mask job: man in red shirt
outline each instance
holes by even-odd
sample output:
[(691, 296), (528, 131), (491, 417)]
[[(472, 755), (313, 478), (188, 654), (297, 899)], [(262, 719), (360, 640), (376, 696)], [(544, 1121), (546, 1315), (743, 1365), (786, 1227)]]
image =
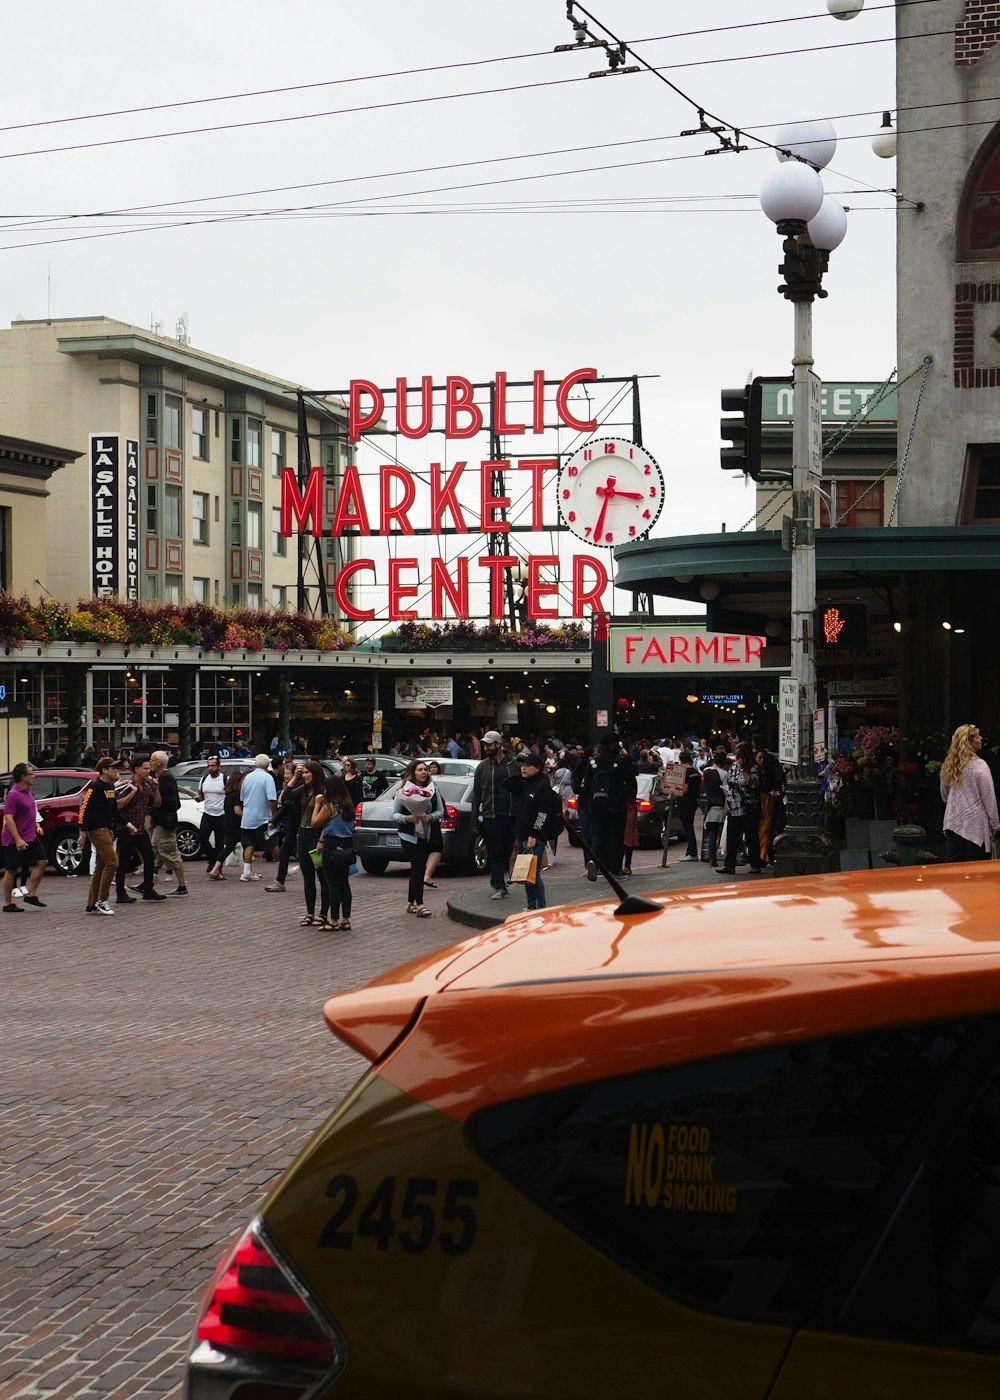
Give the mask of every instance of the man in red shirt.
[(18, 763), (13, 769), (11, 786), (3, 803), (3, 828), (0, 842), (3, 858), (4, 913), (24, 912), (13, 900), (14, 876), (23, 862), (30, 865), (28, 892), (24, 899), (25, 904), (40, 908), (46, 907), (36, 894), (47, 864), (46, 852), (39, 838), (39, 822), (37, 808), (31, 790), (35, 771), (28, 763)]

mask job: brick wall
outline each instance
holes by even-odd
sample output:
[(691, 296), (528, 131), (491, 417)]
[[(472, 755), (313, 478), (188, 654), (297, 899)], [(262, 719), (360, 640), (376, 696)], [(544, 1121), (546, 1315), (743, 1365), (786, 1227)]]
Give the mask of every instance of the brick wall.
[[(977, 367), (975, 363), (975, 308), (977, 304), (1000, 303), (1000, 282), (978, 284), (965, 282), (956, 285), (954, 320), (954, 382), (956, 387), (975, 388), (1000, 386), (1000, 367)], [(1000, 337), (1000, 329), (995, 335)]]
[(983, 54), (1000, 40), (1000, 0), (966, 0), (963, 17), (955, 29), (955, 66), (974, 66)]

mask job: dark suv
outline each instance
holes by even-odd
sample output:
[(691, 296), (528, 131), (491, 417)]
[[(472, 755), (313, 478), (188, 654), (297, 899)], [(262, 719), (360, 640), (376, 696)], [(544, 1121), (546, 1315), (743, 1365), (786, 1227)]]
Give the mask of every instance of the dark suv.
[[(77, 819), (82, 790), (96, 776), (93, 769), (65, 767), (40, 769), (36, 770), (31, 792), (39, 809), (43, 828), (42, 837), (50, 863), (58, 874), (66, 876), (76, 874), (81, 864), (81, 853), (77, 846), (79, 831)], [(5, 798), (13, 776), (8, 772), (0, 776), (0, 794)]]

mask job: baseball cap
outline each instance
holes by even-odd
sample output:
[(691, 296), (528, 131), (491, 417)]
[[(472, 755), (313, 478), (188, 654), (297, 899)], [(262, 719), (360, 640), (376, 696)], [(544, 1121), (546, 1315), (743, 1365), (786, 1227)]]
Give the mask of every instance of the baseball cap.
[(540, 757), (529, 750), (524, 750), (516, 755), (516, 760), (521, 766), (529, 765), (542, 768), (542, 761)]
[(482, 735), (482, 742), (487, 743), (495, 743), (502, 742), (502, 736), (497, 730), (490, 730)]
[(269, 755), (261, 753), (255, 756), (254, 762), (257, 767), (264, 768), (269, 768), (271, 765), (271, 760)]

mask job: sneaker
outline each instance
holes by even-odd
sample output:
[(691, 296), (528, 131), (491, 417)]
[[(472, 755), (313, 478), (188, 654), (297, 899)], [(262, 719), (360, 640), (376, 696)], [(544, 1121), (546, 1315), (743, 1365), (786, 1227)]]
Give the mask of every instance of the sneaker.
[(160, 901), (165, 900), (167, 896), (154, 890), (142, 894), (143, 901)]
[(15, 899), (24, 897), (26, 895), (27, 891), (26, 887), (18, 886), (13, 889), (11, 897)]
[(116, 904), (129, 904), (138, 902), (134, 897), (124, 894), (119, 894), (116, 898)]
[(495, 890), (490, 896), (490, 900), (501, 900), (509, 897), (509, 893), (507, 889), (500, 890)]
[(170, 891), (168, 895), (163, 897), (170, 897), (187, 896), (189, 893), (188, 889), (186, 885), (182, 885), (171, 891)]
[(29, 895), (25, 895), (24, 900), (24, 904), (39, 908), (45, 908), (48, 906), (36, 896)]
[(241, 882), (252, 882), (259, 881), (261, 877), (255, 873), (248, 874), (243, 874), (239, 877)]
[(597, 868), (594, 861), (588, 861), (585, 873), (585, 877), (592, 882), (596, 882), (597, 878)]
[(12, 903), (3, 905), (3, 912), (6, 913), (25, 912), (18, 906)]
[(698, 861), (699, 858), (696, 855), (686, 854), (680, 858), (682, 862), (691, 862)]
[(114, 911), (106, 901), (98, 901), (92, 909), (87, 912), (93, 912), (101, 915), (110, 916), (114, 916)]
[(265, 892), (285, 892), (285, 884), (276, 880), (264, 886)]
[(294, 875), (299, 873), (299, 866), (296, 864), (290, 864), (288, 868), (288, 875)]

